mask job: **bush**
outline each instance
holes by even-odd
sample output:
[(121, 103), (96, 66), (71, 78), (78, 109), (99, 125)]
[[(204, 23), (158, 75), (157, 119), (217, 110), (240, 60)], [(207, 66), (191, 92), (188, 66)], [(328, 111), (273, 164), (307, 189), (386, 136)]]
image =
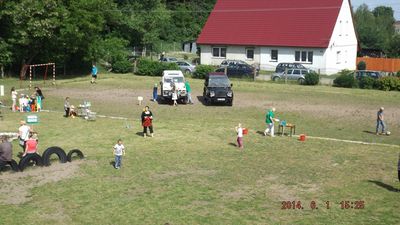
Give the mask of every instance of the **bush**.
[(377, 86), (378, 81), (375, 79), (371, 77), (365, 76), (366, 77), (362, 77), (359, 81), (359, 87), (363, 89), (370, 89), (377, 88), (378, 84)]
[(162, 72), (165, 70), (179, 70), (179, 68), (177, 64), (173, 63), (167, 63), (149, 60), (150, 59), (140, 59), (137, 64), (137, 74), (139, 75), (158, 76), (162, 76)]
[(378, 89), (386, 91), (391, 91), (395, 90), (400, 91), (400, 78), (396, 77), (382, 77), (384, 78), (380, 78), (377, 82), (377, 85), (376, 85)]
[(352, 73), (347, 73), (345, 72), (350, 72), (346, 70), (339, 72), (340, 75), (335, 79), (334, 79), (333, 83), (335, 87), (341, 87), (350, 88), (357, 87), (357, 81), (354, 77)]
[(366, 63), (364, 61), (360, 61), (357, 65), (357, 70), (366, 70)]
[(196, 71), (193, 73), (193, 77), (195, 78), (204, 79), (209, 73), (214, 71), (216, 69), (212, 66), (208, 65), (199, 65), (196, 67)]
[(132, 72), (132, 63), (127, 60), (122, 60), (115, 62), (112, 66), (112, 68), (113, 72), (118, 73), (125, 73)]
[(305, 80), (304, 84), (307, 85), (317, 85), (319, 82), (320, 78), (319, 74), (313, 71), (314, 72), (310, 72), (305, 75)]
[(400, 78), (400, 72), (399, 70), (396, 74), (396, 76)]

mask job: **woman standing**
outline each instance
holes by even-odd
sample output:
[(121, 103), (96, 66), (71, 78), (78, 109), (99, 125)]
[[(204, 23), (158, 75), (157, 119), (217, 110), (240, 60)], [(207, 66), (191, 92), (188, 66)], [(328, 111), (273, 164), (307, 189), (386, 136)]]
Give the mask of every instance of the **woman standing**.
[(141, 115), (141, 119), (143, 128), (143, 136), (146, 137), (147, 135), (147, 128), (151, 129), (150, 130), (150, 134), (152, 138), (153, 136), (153, 128), (152, 123), (153, 117), (152, 113), (149, 109), (149, 105), (148, 107), (147, 105)]
[(17, 99), (18, 93), (13, 86), (11, 89), (12, 106), (12, 111), (15, 112), (17, 107)]
[(35, 87), (36, 93), (35, 92), (36, 97), (37, 109), (37, 111), (40, 111), (42, 108), (42, 102), (44, 99), (43, 93), (42, 92), (40, 88), (39, 87)]

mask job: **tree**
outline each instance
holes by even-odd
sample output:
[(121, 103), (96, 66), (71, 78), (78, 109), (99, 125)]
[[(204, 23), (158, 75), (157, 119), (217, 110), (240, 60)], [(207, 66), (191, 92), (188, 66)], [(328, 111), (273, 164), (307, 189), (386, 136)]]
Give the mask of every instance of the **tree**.
[(4, 40), (0, 38), (0, 69), (1, 77), (4, 78), (4, 67), (8, 65), (12, 62), (12, 54), (9, 48), (9, 46)]
[(397, 34), (392, 37), (388, 45), (387, 55), (390, 57), (396, 58), (400, 58), (400, 34)]

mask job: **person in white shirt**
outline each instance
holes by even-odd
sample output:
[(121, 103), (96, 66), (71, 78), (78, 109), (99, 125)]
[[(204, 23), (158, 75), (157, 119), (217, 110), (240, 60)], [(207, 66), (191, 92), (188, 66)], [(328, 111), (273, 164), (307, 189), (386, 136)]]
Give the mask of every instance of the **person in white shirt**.
[(125, 155), (125, 148), (123, 144), (121, 139), (120, 138), (117, 142), (117, 144), (112, 148), (114, 149), (113, 152), (115, 156), (115, 169), (120, 169), (122, 160), (122, 155)]
[(27, 126), (25, 121), (20, 121), (19, 134), (19, 144), (25, 152), (26, 142), (29, 138), (29, 135), (31, 131), (31, 129), (28, 125)]
[(13, 86), (11, 89), (12, 106), (12, 111), (14, 112), (16, 111), (17, 101), (17, 97), (18, 93)]
[(237, 139), (238, 147), (242, 149), (243, 149), (243, 129), (241, 123), (239, 123), (238, 126), (235, 127), (235, 129), (237, 133)]

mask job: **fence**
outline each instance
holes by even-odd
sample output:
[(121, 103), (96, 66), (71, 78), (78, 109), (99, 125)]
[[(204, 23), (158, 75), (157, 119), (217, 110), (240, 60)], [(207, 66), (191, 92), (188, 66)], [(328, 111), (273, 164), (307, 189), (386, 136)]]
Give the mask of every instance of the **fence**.
[(358, 57), (357, 60), (357, 66), (360, 61), (364, 61), (365, 62), (367, 67), (365, 68), (368, 70), (374, 70), (388, 72), (395, 72), (400, 71), (400, 59), (388, 58), (376, 58), (362, 57)]

